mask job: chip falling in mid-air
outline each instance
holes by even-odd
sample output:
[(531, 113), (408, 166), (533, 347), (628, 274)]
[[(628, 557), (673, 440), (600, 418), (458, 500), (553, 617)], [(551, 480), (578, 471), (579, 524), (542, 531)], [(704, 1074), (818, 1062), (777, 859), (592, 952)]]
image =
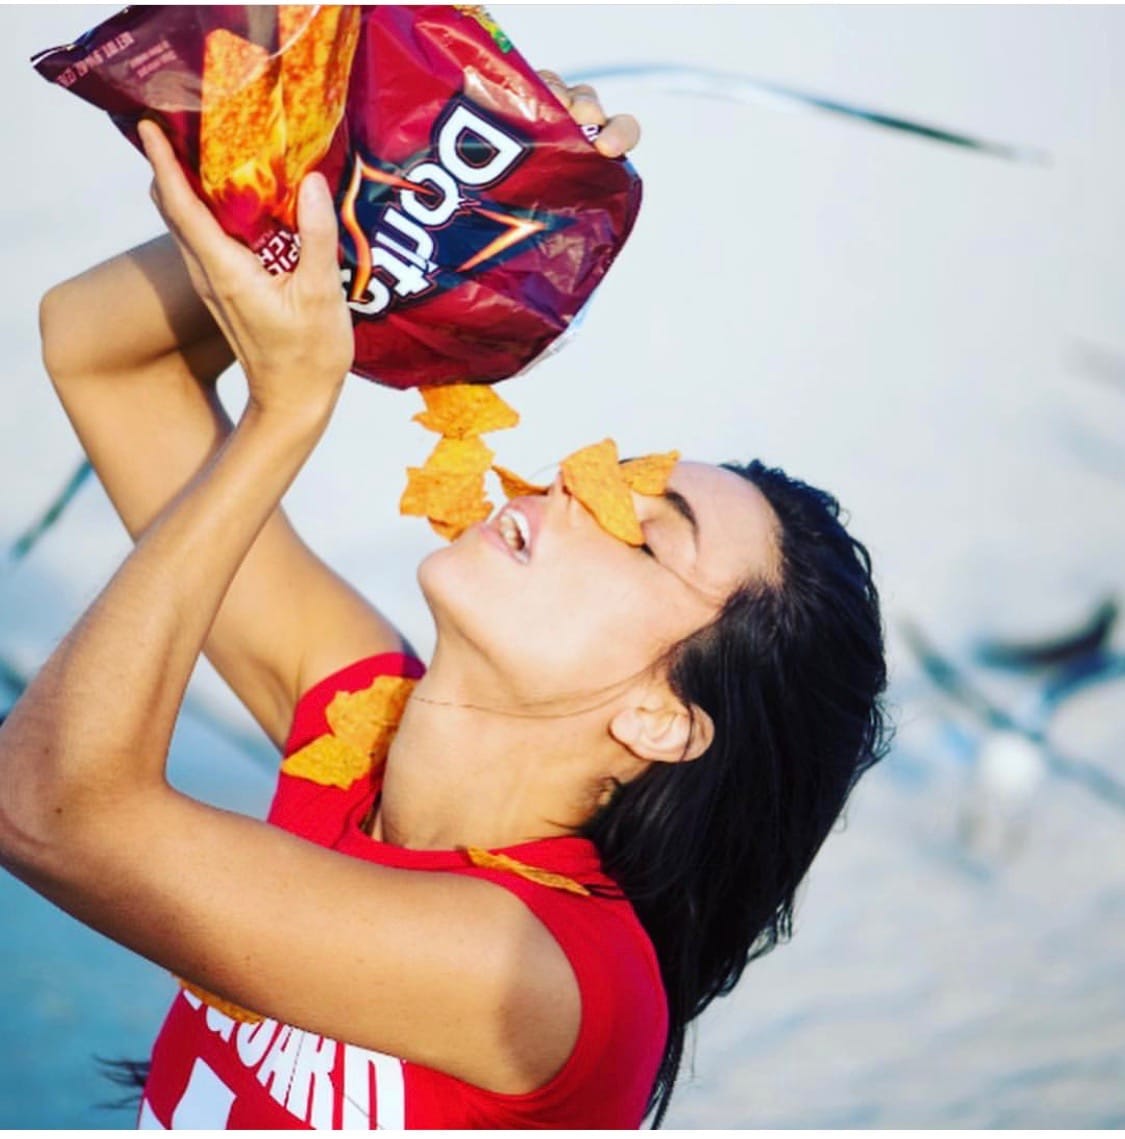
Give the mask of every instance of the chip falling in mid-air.
[(485, 495), (484, 478), (495, 454), (480, 440), (481, 433), (513, 427), (519, 423), (519, 415), (487, 385), (446, 385), (420, 389), (427, 409), (413, 417), (417, 423), (442, 435), (423, 467), (407, 467), (407, 485), (400, 500), (400, 513), (426, 517), (434, 531), (452, 542), (473, 524), (487, 519), (492, 511), (492, 504)]

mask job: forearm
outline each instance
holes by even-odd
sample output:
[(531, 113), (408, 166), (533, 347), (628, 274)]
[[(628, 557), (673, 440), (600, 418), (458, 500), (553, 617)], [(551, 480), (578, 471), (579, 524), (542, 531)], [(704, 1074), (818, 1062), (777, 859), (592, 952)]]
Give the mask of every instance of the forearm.
[(58, 395), (84, 449), (130, 534), (135, 538), (214, 454), (232, 428), (215, 392), (215, 381), (234, 359), (232, 351), (194, 289), (179, 251), (167, 235), (97, 266), (51, 290), (41, 303), (40, 318), (44, 360)]
[(44, 666), (0, 731), (0, 847), (9, 863), (50, 857), (63, 834), (70, 840), (94, 805), (125, 798), (136, 790), (161, 785), (170, 738), (186, 685), (225, 591), (256, 536), (314, 446), (326, 424), (329, 408), (319, 407), (303, 415), (273, 415), (250, 410), (217, 455), (159, 517), (93, 605)]

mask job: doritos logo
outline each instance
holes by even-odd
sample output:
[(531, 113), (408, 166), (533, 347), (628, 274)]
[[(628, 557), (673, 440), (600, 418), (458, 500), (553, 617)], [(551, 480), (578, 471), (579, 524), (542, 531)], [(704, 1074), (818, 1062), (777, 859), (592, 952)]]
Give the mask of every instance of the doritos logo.
[(499, 125), (462, 96), (450, 103), (435, 123), (430, 148), (399, 167), (355, 152), (339, 210), (343, 226), (344, 263), (341, 274), (351, 309), (360, 317), (379, 318), (398, 306), (423, 298), (434, 291), (452, 289), (469, 275), (515, 254), (541, 235), (563, 228), (570, 219), (500, 203), (483, 191), (494, 191), (531, 151), (531, 145), (508, 126)]

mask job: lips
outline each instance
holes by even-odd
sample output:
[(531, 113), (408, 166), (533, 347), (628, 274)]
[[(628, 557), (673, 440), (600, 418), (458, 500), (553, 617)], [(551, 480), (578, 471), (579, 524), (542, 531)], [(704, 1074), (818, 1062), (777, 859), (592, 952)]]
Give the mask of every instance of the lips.
[(521, 497), (509, 501), (485, 527), (486, 532), (519, 564), (528, 565), (534, 552), (541, 522), (542, 497)]

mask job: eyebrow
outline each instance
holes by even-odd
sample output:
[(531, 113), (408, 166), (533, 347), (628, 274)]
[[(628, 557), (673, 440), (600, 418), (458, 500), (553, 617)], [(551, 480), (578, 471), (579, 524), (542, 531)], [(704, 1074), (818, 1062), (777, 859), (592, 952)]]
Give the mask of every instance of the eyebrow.
[(695, 513), (687, 499), (675, 489), (666, 489), (663, 494), (663, 498), (689, 523), (692, 529), (693, 541), (698, 548), (698, 523)]

